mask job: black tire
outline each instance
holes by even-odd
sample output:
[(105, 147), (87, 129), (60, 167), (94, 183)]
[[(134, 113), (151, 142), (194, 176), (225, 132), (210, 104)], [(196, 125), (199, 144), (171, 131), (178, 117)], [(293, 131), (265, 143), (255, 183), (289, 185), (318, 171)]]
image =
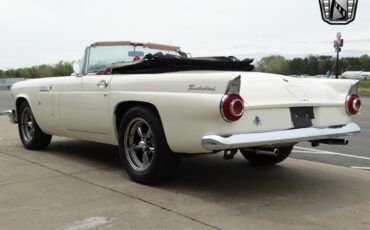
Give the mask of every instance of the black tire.
[(294, 146), (289, 146), (285, 147), (279, 147), (279, 153), (277, 156), (266, 154), (257, 154), (253, 151), (249, 150), (241, 150), (242, 155), (252, 164), (257, 165), (266, 165), (266, 166), (270, 165), (274, 165), (283, 161), (291, 154), (293, 147)]
[[(37, 123), (33, 115), (31, 108), (26, 100), (25, 102), (22, 102), (18, 109), (18, 125), (19, 135), (23, 145), (26, 149), (33, 150), (40, 150), (45, 148), (51, 143), (52, 136), (44, 133), (40, 128)], [(26, 125), (26, 123), (29, 124), (30, 125)]]
[(160, 119), (155, 111), (147, 107), (139, 105), (129, 109), (122, 119), (119, 128), (119, 154), (121, 158), (123, 166), (130, 177), (133, 181), (144, 184), (153, 184), (161, 182), (169, 178), (176, 168), (180, 160), (180, 156), (173, 153), (168, 146)]

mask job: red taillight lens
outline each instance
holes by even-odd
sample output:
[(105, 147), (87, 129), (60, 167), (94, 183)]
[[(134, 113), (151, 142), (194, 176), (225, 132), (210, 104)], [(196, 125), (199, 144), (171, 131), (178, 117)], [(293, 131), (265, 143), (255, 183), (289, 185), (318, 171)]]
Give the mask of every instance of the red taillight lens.
[(239, 120), (242, 116), (244, 112), (244, 102), (242, 98), (239, 94), (233, 93), (231, 94), (225, 95), (222, 99), (221, 104), (220, 111), (221, 109), (221, 114), (224, 120), (228, 122), (233, 122)]
[(346, 105), (346, 110), (349, 115), (355, 115), (360, 111), (361, 107), (361, 102), (360, 97), (356, 94), (352, 94), (347, 96)]

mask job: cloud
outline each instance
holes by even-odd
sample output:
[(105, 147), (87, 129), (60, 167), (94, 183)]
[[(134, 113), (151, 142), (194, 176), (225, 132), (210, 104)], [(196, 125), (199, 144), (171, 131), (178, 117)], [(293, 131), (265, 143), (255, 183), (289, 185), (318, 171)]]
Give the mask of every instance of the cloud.
[(370, 43), (370, 38), (364, 38), (362, 39), (357, 39), (349, 40), (345, 40), (346, 43)]
[(253, 0), (231, 0), (225, 1), (203, 0), (189, 0), (185, 1), (159, 0), (124, 1), (120, 0), (65, 0), (61, 1), (39, 0), (2, 0), (1, 5), (3, 10), (0, 16), (0, 69), (29, 66), (47, 63), (55, 63), (61, 60), (70, 61), (82, 56), (83, 48), (95, 41), (104, 40), (127, 40), (147, 42), (167, 43), (171, 40), (173, 45), (180, 45), (184, 51), (191, 52), (193, 56), (230, 55), (234, 53), (273, 53), (277, 54), (292, 53), (296, 54), (325, 53), (331, 51), (336, 32), (340, 29), (345, 39), (345, 48), (353, 50), (362, 50), (370, 41), (370, 1), (361, 1), (355, 21), (347, 26), (331, 26), (322, 21), (318, 1), (296, 0), (286, 0), (282, 1), (270, 0), (257, 1)]
[(263, 49), (267, 48), (267, 46), (259, 44), (239, 44), (241, 45), (236, 45), (231, 48), (233, 49), (248, 48), (259, 48)]

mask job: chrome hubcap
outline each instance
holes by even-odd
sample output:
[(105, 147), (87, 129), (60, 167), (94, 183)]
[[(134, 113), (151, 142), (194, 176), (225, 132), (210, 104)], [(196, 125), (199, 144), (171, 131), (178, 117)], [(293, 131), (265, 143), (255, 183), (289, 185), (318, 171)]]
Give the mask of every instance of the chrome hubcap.
[(144, 119), (140, 118), (134, 118), (129, 124), (126, 129), (124, 137), (124, 145), (125, 153), (129, 163), (135, 170), (139, 171), (143, 171), (149, 168), (153, 160), (155, 152), (154, 141), (152, 132), (150, 127)]
[(32, 112), (30, 108), (25, 108), (22, 113), (21, 120), (22, 135), (25, 142), (26, 141), (27, 143), (31, 142), (34, 136), (35, 130), (35, 121)]

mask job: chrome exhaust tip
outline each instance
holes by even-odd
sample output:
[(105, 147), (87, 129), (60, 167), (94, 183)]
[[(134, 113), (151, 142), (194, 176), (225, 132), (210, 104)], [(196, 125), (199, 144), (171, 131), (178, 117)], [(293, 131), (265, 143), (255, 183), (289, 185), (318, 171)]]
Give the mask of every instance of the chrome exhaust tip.
[(280, 150), (277, 148), (275, 148), (273, 152), (275, 156), (278, 156), (280, 154)]

